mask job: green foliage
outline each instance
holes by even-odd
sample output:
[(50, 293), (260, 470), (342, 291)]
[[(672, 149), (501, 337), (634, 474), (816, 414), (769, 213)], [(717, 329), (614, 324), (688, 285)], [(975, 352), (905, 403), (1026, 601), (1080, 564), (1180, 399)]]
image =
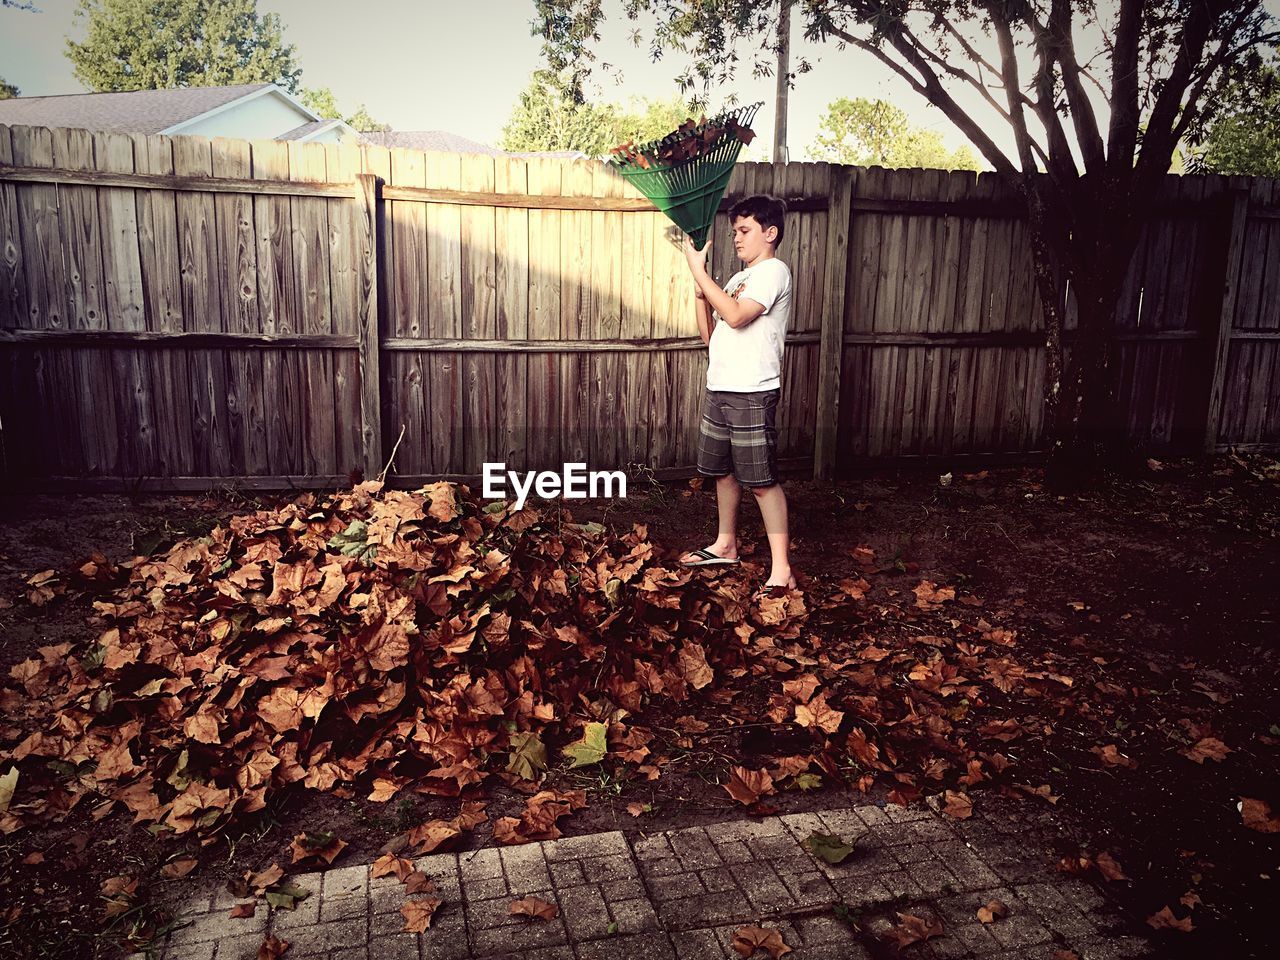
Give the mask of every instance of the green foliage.
[(515, 733), (511, 738), (512, 750), (506, 770), (526, 780), (536, 780), (548, 768), (547, 749), (535, 732)]
[(324, 87), (303, 89), (299, 97), (303, 104), (321, 117), (327, 119), (343, 119), (349, 126), (359, 131), (383, 131), (391, 129), (389, 125), (378, 122), (369, 113), (363, 103), (354, 113), (344, 116), (337, 103), (336, 97), (330, 88)]
[(346, 556), (354, 557), (363, 560), (366, 564), (371, 562), (377, 552), (377, 544), (371, 544), (367, 542), (368, 533), (367, 524), (360, 520), (353, 520), (344, 531), (333, 536), (327, 542), (327, 546), (333, 550), (337, 550)]
[(0, 100), (15, 98), (20, 96), (20, 89), (15, 85), (11, 84), (0, 78)]
[(1268, 64), (1259, 67), (1256, 73), (1231, 87), (1228, 102), (1217, 119), (1209, 125), (1203, 141), (1192, 150), (1187, 166), (1188, 171), (1237, 175), (1280, 177), (1280, 69)]
[(277, 14), (257, 15), (256, 0), (81, 0), (76, 15), (87, 19), (87, 33), (83, 42), (67, 41), (67, 52), (77, 78), (93, 91), (122, 91), (272, 82), (296, 93), (301, 71), (295, 60), (295, 47), (284, 42), (281, 22)]
[[(532, 34), (543, 38), (542, 54), (550, 76), (563, 78), (562, 88), (572, 102), (580, 105), (585, 101), (583, 83), (594, 57), (590, 46), (601, 39), (595, 27), (602, 15), (601, 0), (534, 0), (537, 17), (532, 25)], [(538, 148), (510, 148), (515, 149), (542, 149)]]
[(519, 96), (499, 143), (501, 149), (512, 151), (556, 151), (575, 150), (591, 156), (604, 156), (615, 146), (628, 140), (639, 143), (657, 139), (671, 132), (686, 119), (701, 115), (690, 102), (679, 96), (633, 100), (628, 105), (600, 104), (575, 99), (571, 81), (539, 70)]
[(320, 88), (304, 88), (299, 95), (299, 99), (306, 107), (325, 119), (341, 118), (342, 114), (338, 107), (335, 95), (330, 88), (322, 87)]
[(854, 846), (846, 843), (837, 835), (822, 834), (815, 831), (804, 841), (805, 848), (814, 856), (819, 858), (832, 865), (840, 864), (854, 852)]
[(830, 104), (820, 122), (818, 135), (808, 150), (811, 159), (836, 163), (893, 168), (924, 168), (954, 170), (979, 170), (979, 160), (966, 145), (950, 152), (937, 132), (912, 127), (904, 111), (884, 100), (838, 98)]
[(391, 125), (376, 120), (369, 114), (364, 104), (360, 104), (356, 111), (345, 118), (346, 123), (354, 129), (362, 132), (375, 131), (390, 131)]
[(607, 724), (591, 721), (586, 726), (581, 740), (571, 744), (564, 749), (564, 754), (571, 759), (571, 768), (600, 763), (607, 753)]

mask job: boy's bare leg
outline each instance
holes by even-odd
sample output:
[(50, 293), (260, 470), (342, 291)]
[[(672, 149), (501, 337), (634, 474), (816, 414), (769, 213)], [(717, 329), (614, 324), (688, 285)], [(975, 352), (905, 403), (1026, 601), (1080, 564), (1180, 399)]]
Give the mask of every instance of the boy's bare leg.
[(797, 585), (790, 565), (789, 552), (790, 542), (788, 530), (787, 501), (781, 485), (776, 483), (766, 487), (753, 487), (752, 491), (760, 508), (771, 551), (771, 570), (765, 587), (782, 586), (794, 589)]
[[(730, 474), (716, 478), (716, 487), (718, 514), (718, 535), (716, 541), (705, 549), (718, 556), (728, 559), (738, 559), (738, 548), (736, 531), (738, 510), (741, 499), (741, 487), (734, 475)], [(698, 559), (690, 552), (680, 558), (682, 562), (692, 562)]]

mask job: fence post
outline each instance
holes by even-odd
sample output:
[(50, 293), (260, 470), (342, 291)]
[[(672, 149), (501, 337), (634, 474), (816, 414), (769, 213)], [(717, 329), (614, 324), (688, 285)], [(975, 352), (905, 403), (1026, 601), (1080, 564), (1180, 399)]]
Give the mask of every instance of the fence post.
[(378, 202), (381, 190), (381, 179), (374, 174), (360, 173), (356, 178), (354, 193), (358, 239), (359, 328), (360, 421), (364, 476), (366, 480), (376, 478), (382, 469), (381, 382), (379, 367), (381, 344), (378, 293)]
[(845, 299), (854, 172), (853, 168), (843, 165), (833, 165), (828, 211), (828, 226), (818, 365), (818, 385), (816, 409), (816, 426), (813, 475), (816, 480), (833, 480), (838, 444), (839, 404), (845, 310)]
[(1207, 454), (1213, 454), (1217, 446), (1219, 425), (1224, 399), (1226, 374), (1237, 303), (1243, 255), (1245, 226), (1249, 207), (1249, 187), (1234, 182), (1230, 191), (1230, 221), (1229, 240), (1218, 330), (1214, 344), (1213, 367), (1206, 416), (1203, 451)]

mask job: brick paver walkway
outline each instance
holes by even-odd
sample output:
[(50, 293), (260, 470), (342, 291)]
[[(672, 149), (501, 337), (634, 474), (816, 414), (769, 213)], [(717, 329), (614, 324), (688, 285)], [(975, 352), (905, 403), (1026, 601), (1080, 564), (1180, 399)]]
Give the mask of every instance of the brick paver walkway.
[[(981, 817), (957, 822), (928, 808), (866, 807), (735, 821), (656, 834), (630, 841), (620, 832), (420, 858), (415, 865), (436, 880), (441, 905), (429, 930), (420, 935), (403, 933), (404, 888), (393, 876), (371, 879), (369, 865), (349, 866), (292, 878), (314, 892), (293, 911), (260, 909), (253, 919), (228, 919), (236, 898), (213, 890), (186, 903), (181, 915), (190, 923), (172, 932), (163, 945), (163, 960), (229, 960), (253, 958), (267, 933), (291, 943), (284, 960), (463, 960), (470, 957), (534, 960), (716, 960), (739, 957), (730, 946), (734, 931), (749, 923), (779, 929), (793, 960), (867, 960), (895, 954), (882, 940), (900, 911), (943, 923), (944, 935), (903, 950), (902, 957), (1051, 960), (1057, 951), (1071, 949), (1083, 960), (1114, 960), (1151, 955), (1148, 940), (1119, 933), (1119, 917), (1090, 883), (1056, 873), (1051, 854), (1012, 827), (1007, 833)], [(837, 867), (812, 857), (800, 843), (814, 830), (856, 841), (854, 854)], [(510, 901), (528, 894), (559, 905), (560, 916), (548, 922), (510, 916)], [(978, 921), (975, 911), (994, 898), (1008, 904), (1009, 916), (986, 925)], [(841, 903), (857, 912), (861, 934), (836, 915)]]

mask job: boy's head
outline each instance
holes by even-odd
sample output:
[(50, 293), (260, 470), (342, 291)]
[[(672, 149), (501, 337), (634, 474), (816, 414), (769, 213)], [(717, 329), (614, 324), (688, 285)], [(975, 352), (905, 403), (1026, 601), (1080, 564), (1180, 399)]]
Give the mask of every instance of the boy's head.
[(766, 195), (756, 195), (744, 198), (733, 205), (730, 211), (730, 218), (733, 228), (735, 249), (740, 259), (752, 263), (765, 254), (772, 254), (782, 242), (784, 232), (786, 207), (782, 200)]

